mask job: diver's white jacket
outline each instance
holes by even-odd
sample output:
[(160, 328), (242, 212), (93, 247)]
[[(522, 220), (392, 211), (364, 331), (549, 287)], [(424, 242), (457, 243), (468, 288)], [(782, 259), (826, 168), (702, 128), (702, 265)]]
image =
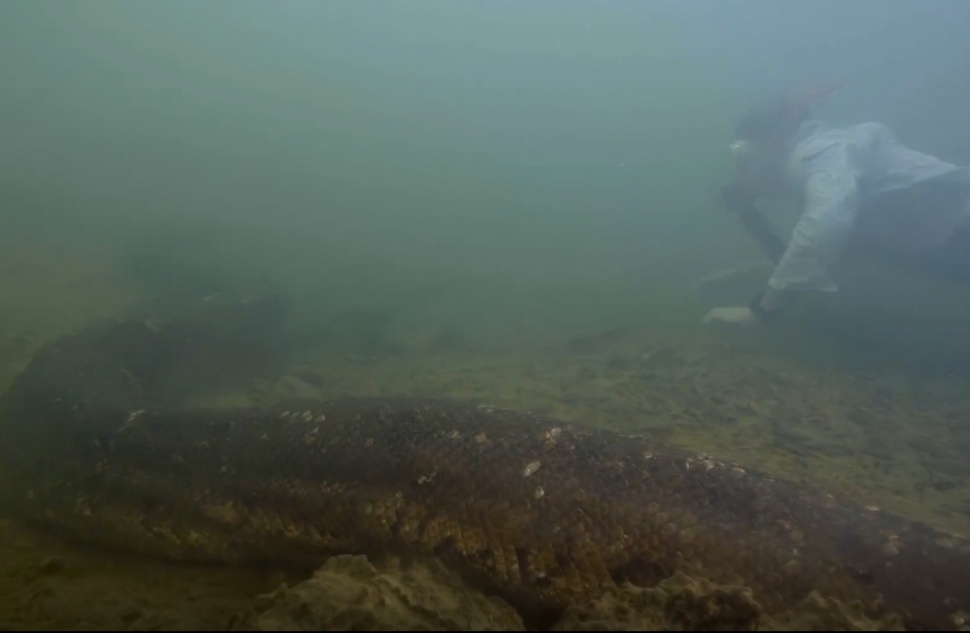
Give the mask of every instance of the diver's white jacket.
[(934, 178), (968, 171), (963, 168), (909, 148), (898, 142), (890, 129), (879, 123), (865, 123), (843, 128), (831, 128), (815, 119), (801, 123), (791, 144), (787, 173), (790, 185), (802, 195), (802, 211), (785, 252), (768, 283), (773, 289), (837, 291), (838, 283), (834, 271), (851, 239), (859, 238), (888, 252), (912, 253), (941, 246), (968, 214), (968, 205), (940, 202), (932, 199), (933, 187), (918, 186)]

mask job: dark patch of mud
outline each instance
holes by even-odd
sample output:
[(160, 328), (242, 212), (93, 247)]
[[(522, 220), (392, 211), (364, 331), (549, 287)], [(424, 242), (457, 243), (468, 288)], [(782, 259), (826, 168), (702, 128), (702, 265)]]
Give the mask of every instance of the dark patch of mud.
[(281, 575), (250, 570), (197, 568), (114, 555), (100, 550), (90, 551), (22, 529), (17, 523), (0, 520), (0, 630), (226, 630), (240, 611), (249, 607), (254, 596), (269, 590), (285, 580)]

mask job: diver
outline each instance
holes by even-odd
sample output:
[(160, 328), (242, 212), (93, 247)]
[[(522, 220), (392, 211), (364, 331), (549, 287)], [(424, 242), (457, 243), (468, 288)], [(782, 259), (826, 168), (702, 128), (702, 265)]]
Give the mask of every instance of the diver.
[[(836, 129), (811, 116), (809, 104), (817, 95), (783, 98), (754, 107), (740, 118), (731, 147), (737, 170), (737, 180), (721, 190), (726, 207), (735, 214), (774, 266), (766, 289), (746, 305), (714, 308), (704, 316), (704, 323), (752, 326), (771, 321), (802, 292), (835, 293), (839, 288), (839, 272), (852, 255), (873, 256), (889, 266), (900, 266), (911, 272), (959, 282), (970, 282), (970, 168), (955, 165), (902, 145), (887, 126), (873, 121)], [(800, 206), (800, 216), (787, 244), (776, 236), (755, 205), (759, 199), (775, 196), (793, 196)]]

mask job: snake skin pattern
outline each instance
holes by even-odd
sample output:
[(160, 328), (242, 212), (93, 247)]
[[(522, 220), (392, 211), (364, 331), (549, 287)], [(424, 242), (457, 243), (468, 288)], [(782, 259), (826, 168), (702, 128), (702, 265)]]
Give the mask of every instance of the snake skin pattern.
[(845, 601), (860, 601), (874, 614), (896, 612), (911, 629), (960, 630), (970, 609), (970, 543), (873, 508), (860, 507), (711, 458), (638, 437), (591, 429), (526, 412), (433, 399), (351, 398), (236, 409), (171, 408), (152, 393), (158, 373), (178, 370), (179, 358), (160, 370), (158, 357), (164, 332), (133, 319), (102, 324), (57, 340), (39, 352), (0, 401), (0, 452), (2, 456), (4, 502), (21, 516), (85, 540), (171, 559), (317, 567), (326, 556), (341, 553), (424, 553), (436, 556), (479, 586), (503, 596), (531, 622), (550, 622), (568, 604), (597, 596), (625, 581), (648, 587), (676, 572), (749, 587), (768, 613), (793, 607), (812, 591)]

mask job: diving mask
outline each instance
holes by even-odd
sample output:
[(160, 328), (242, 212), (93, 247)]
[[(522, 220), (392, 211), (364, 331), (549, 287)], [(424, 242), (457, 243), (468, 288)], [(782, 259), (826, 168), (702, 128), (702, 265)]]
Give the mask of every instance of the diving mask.
[(769, 146), (762, 142), (742, 138), (731, 143), (729, 147), (735, 163), (740, 180), (761, 180), (773, 174), (775, 157)]
[(730, 144), (730, 150), (736, 161), (745, 153), (750, 151), (750, 141), (739, 140)]

